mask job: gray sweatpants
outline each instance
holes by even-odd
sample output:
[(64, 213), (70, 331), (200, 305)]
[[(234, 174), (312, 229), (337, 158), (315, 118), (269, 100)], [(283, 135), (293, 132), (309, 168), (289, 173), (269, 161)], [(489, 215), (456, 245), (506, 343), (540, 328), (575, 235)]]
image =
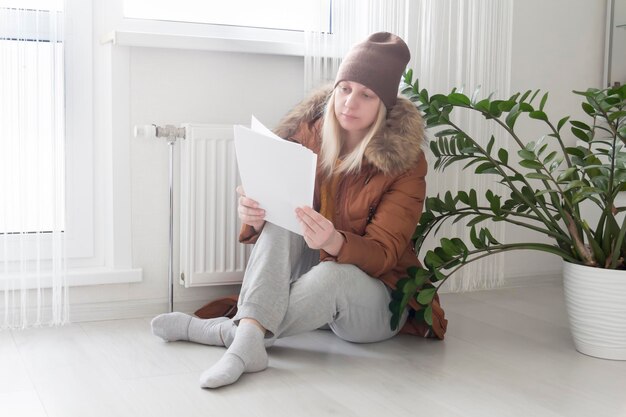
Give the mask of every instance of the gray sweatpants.
[[(266, 345), (271, 345), (275, 339), (314, 330), (327, 324), (336, 335), (345, 340), (352, 342), (364, 343), (381, 341), (393, 337), (399, 330), (392, 331), (390, 327), (391, 312), (388, 307), (391, 300), (389, 289), (379, 280), (371, 277), (354, 265), (331, 262), (319, 262), (319, 251), (309, 249), (303, 237), (268, 222), (265, 226), (254, 247), (246, 270), (238, 303), (238, 311), (233, 320), (237, 324), (241, 318), (254, 318), (266, 329)], [(401, 319), (400, 328), (405, 323), (407, 314)]]

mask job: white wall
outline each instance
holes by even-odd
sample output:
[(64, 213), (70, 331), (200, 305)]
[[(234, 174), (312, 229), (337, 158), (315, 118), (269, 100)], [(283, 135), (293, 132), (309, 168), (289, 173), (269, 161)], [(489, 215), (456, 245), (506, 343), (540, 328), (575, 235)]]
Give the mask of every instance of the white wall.
[(626, 0), (615, 0), (614, 11), (614, 20), (612, 54), (611, 79), (612, 83), (619, 82), (622, 84), (626, 84), (626, 6)]
[[(273, 126), (285, 112), (302, 97), (303, 59), (294, 57), (150, 48), (130, 48), (130, 125), (154, 124), (205, 123), (247, 123), (252, 112), (269, 126)], [(539, 88), (550, 91), (550, 99), (547, 109), (557, 119), (566, 114), (582, 114), (577, 99), (570, 90), (600, 85), (602, 78), (605, 6), (602, 0), (516, 0), (514, 8), (512, 72), (511, 81), (513, 91)], [(77, 305), (88, 305), (96, 312), (99, 306), (107, 317), (128, 317), (159, 313), (167, 309), (168, 226), (168, 147), (164, 141), (130, 137), (131, 157), (133, 267), (143, 268), (143, 283), (72, 288), (72, 302)], [(507, 257), (506, 276), (513, 277), (553, 274), (560, 269), (560, 260), (531, 252), (516, 252)], [(175, 296), (177, 310), (190, 311), (215, 297), (237, 291), (235, 287), (213, 287), (186, 289), (176, 285)], [(538, 133), (530, 127), (523, 127), (523, 134), (530, 138)], [(520, 241), (526, 237), (522, 234), (511, 231)]]
[[(545, 110), (555, 123), (563, 117), (572, 114), (572, 119), (585, 120), (585, 113), (581, 110), (579, 96), (573, 94), (571, 90), (584, 90), (590, 87), (601, 88), (603, 69), (606, 5), (604, 0), (515, 0), (514, 4), (511, 88), (511, 92), (539, 89), (550, 92)], [(508, 278), (560, 274), (561, 262), (559, 258), (533, 251), (515, 251), (505, 255), (505, 273)], [(524, 123), (521, 117), (517, 127), (526, 141), (538, 139), (547, 132), (540, 128), (540, 123)], [(525, 231), (508, 228), (506, 235), (520, 241), (534, 241), (537, 237)], [(564, 127), (565, 137), (573, 142), (573, 137), (568, 127)]]

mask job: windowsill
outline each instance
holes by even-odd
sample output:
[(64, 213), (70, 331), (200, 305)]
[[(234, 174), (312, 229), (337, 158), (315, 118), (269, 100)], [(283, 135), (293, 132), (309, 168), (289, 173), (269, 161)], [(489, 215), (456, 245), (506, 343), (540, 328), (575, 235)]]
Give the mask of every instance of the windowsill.
[(263, 54), (291, 56), (304, 56), (304, 41), (299, 41), (254, 40), (241, 38), (194, 35), (116, 30), (109, 33), (101, 39), (101, 43), (110, 43), (114, 45), (127, 46), (150, 47), (198, 50)]

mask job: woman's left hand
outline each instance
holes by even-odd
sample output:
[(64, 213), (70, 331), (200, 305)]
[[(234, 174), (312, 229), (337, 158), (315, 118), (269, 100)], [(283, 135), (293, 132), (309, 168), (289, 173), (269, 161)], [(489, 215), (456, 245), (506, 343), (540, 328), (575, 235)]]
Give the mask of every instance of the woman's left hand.
[(330, 221), (310, 207), (306, 206), (296, 208), (296, 215), (302, 227), (304, 238), (308, 246), (312, 249), (322, 249), (331, 255), (336, 256), (343, 245), (344, 239), (342, 235), (337, 231), (331, 221)]

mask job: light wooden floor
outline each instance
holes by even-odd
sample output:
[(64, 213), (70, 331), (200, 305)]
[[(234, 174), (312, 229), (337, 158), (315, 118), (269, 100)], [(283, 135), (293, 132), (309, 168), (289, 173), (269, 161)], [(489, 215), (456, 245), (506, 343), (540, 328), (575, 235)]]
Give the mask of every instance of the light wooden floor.
[(166, 343), (150, 334), (149, 318), (75, 324), (64, 328), (0, 332), (0, 417), (40, 416), (56, 417), (121, 416), (185, 416), (380, 416), (403, 415), (440, 417), (445, 416), (586, 416), (613, 417), (626, 416), (626, 362), (606, 361), (585, 356), (575, 351), (568, 331), (562, 288), (548, 286), (459, 294), (443, 294), (442, 301), (450, 322), (445, 342), (402, 336), (377, 344), (361, 345), (344, 342), (325, 330), (280, 340), (270, 351), (270, 368), (262, 373), (246, 375), (235, 385), (214, 391), (199, 389), (198, 376), (221, 356), (223, 349), (182, 342)]

